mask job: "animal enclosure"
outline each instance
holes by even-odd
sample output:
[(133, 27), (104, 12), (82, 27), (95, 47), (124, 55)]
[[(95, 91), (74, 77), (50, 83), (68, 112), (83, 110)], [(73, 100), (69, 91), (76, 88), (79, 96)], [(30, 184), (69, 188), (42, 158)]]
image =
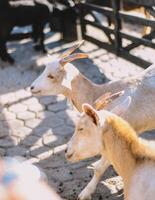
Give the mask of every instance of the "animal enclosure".
[[(147, 2), (144, 0), (135, 1), (133, 0), (111, 0), (112, 7), (99, 6), (91, 3), (80, 3), (81, 17), (81, 23), (82, 35), (84, 39), (94, 43), (98, 45), (98, 46), (116, 54), (117, 55), (122, 57), (130, 61), (143, 67), (148, 67), (151, 63), (143, 59), (131, 54), (131, 50), (141, 45), (147, 46), (148, 47), (155, 48), (155, 43), (152, 41), (155, 37), (155, 20), (150, 18), (153, 18), (155, 15), (155, 11), (153, 8), (154, 4), (154, 0), (148, 0)], [(145, 26), (151, 29), (149, 33), (145, 33), (139, 37), (129, 33), (127, 33), (122, 30), (122, 26), (124, 22), (130, 22), (131, 24), (135, 24)], [(138, 14), (132, 14), (127, 12), (125, 7), (123, 10), (121, 5), (127, 3), (133, 3), (133, 7), (143, 7), (145, 13), (149, 15), (149, 19), (147, 18)], [(107, 42), (99, 40), (95, 37), (89, 35), (87, 31), (87, 26), (92, 26), (102, 31), (107, 36), (108, 40)], [(99, 14), (106, 16), (110, 22), (113, 22), (113, 27), (108, 25), (103, 24), (102, 21), (94, 19), (94, 21), (90, 20), (85, 17), (88, 13), (92, 13)], [(129, 41), (124, 45), (123, 39), (125, 39)]]

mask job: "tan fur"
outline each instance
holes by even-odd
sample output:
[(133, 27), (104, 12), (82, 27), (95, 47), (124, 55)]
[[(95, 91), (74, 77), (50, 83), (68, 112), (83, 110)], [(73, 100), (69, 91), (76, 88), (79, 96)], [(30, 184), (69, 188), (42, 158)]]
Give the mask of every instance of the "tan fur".
[(151, 147), (149, 147), (149, 141), (143, 140), (143, 141), (139, 138), (138, 138), (136, 133), (128, 123), (122, 119), (116, 116), (112, 116), (107, 118), (108, 129), (106, 133), (103, 133), (103, 141), (105, 148), (103, 155), (105, 155), (113, 165), (116, 171), (122, 176), (124, 183), (124, 187), (125, 199), (128, 199), (129, 194), (128, 193), (130, 187), (131, 189), (131, 182), (132, 178), (135, 174), (138, 167), (142, 167), (143, 163), (145, 166), (147, 162), (154, 162), (155, 164), (155, 149), (151, 149)]
[(112, 129), (115, 134), (116, 135), (122, 140), (125, 142), (127, 147), (135, 159), (139, 161), (142, 160), (154, 160), (155, 162), (155, 149), (152, 149), (149, 145), (149, 141), (148, 141), (138, 138), (136, 133), (130, 125), (125, 121), (120, 118), (121, 117), (110, 117), (107, 119), (108, 123)]

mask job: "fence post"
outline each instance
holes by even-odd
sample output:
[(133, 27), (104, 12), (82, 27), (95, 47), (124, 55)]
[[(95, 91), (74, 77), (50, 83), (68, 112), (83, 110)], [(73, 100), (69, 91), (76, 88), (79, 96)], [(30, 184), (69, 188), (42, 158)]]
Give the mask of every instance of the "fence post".
[(114, 27), (115, 40), (114, 42), (116, 54), (119, 55), (119, 52), (122, 46), (122, 40), (119, 32), (121, 29), (121, 20), (119, 16), (120, 4), (120, 0), (112, 0), (112, 4), (114, 16), (114, 25), (115, 29)]
[(85, 8), (81, 2), (78, 6), (79, 8), (79, 14), (80, 18), (81, 30), (82, 37), (83, 39), (86, 31), (86, 26), (83, 20), (84, 20), (85, 12)]

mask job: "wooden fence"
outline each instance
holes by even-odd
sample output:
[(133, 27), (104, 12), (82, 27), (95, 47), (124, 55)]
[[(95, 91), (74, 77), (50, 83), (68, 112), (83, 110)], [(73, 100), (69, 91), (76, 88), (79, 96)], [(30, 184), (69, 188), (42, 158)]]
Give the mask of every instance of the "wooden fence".
[[(143, 6), (150, 14), (151, 15), (155, 17), (155, 11), (152, 6), (155, 6), (155, 0), (111, 0), (112, 2), (112, 7), (108, 7), (100, 6), (88, 3), (83, 3), (79, 4), (80, 8), (80, 15), (82, 35), (84, 39), (96, 44), (100, 47), (105, 49), (132, 62), (145, 68), (149, 66), (151, 63), (143, 59), (132, 54), (131, 55), (131, 50), (141, 45), (147, 46), (148, 47), (155, 48), (155, 43), (152, 41), (155, 37), (155, 20), (153, 19), (148, 19), (140, 16), (134, 15), (120, 9), (122, 1), (127, 2), (133, 3), (140, 6)], [(122, 31), (122, 21), (128, 22), (139, 25), (147, 26), (151, 27), (151, 32), (140, 37), (133, 36), (132, 34), (126, 33)], [(84, 17), (89, 13), (93, 14), (93, 11), (100, 13), (105, 16), (111, 19), (113, 19), (112, 20), (114, 24), (114, 29), (109, 26), (105, 26), (102, 24), (97, 20), (91, 21)], [(87, 26), (89, 25), (95, 27), (103, 31), (107, 37), (109, 42), (105, 42), (100, 40), (95, 37), (91, 36), (87, 33)], [(124, 38), (132, 42), (128, 45), (124, 47), (123, 48), (122, 41)]]

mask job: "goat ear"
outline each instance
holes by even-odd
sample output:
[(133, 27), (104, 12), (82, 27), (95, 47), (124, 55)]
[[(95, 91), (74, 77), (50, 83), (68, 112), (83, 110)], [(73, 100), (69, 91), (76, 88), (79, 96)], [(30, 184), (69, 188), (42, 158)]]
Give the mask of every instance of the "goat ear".
[(91, 116), (91, 118), (95, 125), (98, 125), (99, 123), (99, 119), (98, 115), (91, 105), (87, 104), (83, 104), (82, 107), (83, 112), (86, 113), (90, 118)]
[(70, 55), (67, 57), (60, 60), (60, 63), (62, 67), (66, 64), (75, 60), (84, 58), (88, 58), (88, 55), (84, 53), (77, 53)]
[(62, 59), (67, 57), (72, 53), (84, 43), (84, 40), (83, 40), (79, 42), (72, 47), (63, 52), (60, 56), (61, 60)]
[(109, 92), (110, 93), (106, 93), (100, 97), (94, 102), (93, 106), (96, 110), (100, 110), (103, 109), (110, 103), (119, 97), (124, 94), (124, 91), (122, 91), (112, 94)]
[(116, 106), (116, 107), (111, 110), (111, 112), (112, 112), (117, 115), (120, 116), (126, 112), (126, 111), (129, 107), (131, 103), (131, 99), (132, 101), (131, 96), (128, 96), (122, 103)]

